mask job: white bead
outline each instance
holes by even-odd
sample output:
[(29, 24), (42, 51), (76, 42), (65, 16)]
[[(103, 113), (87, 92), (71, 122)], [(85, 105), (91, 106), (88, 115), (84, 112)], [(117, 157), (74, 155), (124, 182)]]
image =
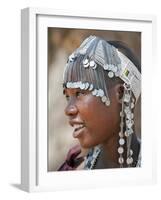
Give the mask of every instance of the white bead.
[(103, 97), (104, 95), (104, 91), (101, 89), (99, 89), (98, 92), (100, 97)]
[(79, 89), (82, 84), (81, 82), (77, 82), (77, 86)]
[(75, 85), (72, 81), (71, 84), (71, 88), (74, 88)]
[(109, 78), (113, 78), (114, 76), (114, 74), (111, 70), (110, 72), (109, 70), (108, 75)]
[(94, 87), (93, 84), (90, 84), (89, 91), (93, 90)]
[(110, 101), (107, 99), (105, 103), (106, 106), (109, 106), (110, 105)]
[(119, 147), (118, 149), (118, 153), (121, 154), (125, 151), (124, 150), (123, 147)]
[(75, 87), (73, 88), (77, 88), (77, 82), (74, 82), (73, 86)]
[(130, 95), (129, 94), (125, 94), (124, 98), (124, 102), (127, 102), (127, 104), (130, 100)]
[(85, 84), (83, 82), (80, 86), (80, 89), (84, 90), (85, 88)]
[(101, 98), (102, 102), (106, 102), (107, 98), (108, 97), (104, 96)]
[(85, 64), (84, 63), (84, 68), (85, 68), (89, 67), (89, 63)]
[(129, 158), (128, 157), (126, 161), (128, 165), (133, 163), (133, 159), (134, 158), (130, 157)]
[(110, 71), (111, 69), (112, 71), (112, 67), (113, 68), (111, 64), (108, 65)]
[(89, 86), (89, 85), (88, 81), (86, 84), (85, 82), (85, 90), (87, 90)]
[(93, 68), (94, 69), (96, 69), (97, 65), (96, 62)]
[(123, 133), (121, 132), (119, 132), (119, 137), (123, 137)]
[(119, 70), (118, 69), (116, 66), (114, 66), (112, 71), (115, 73)]
[(86, 60), (83, 60), (83, 64), (85, 65), (89, 63), (88, 59), (84, 59)]
[(119, 77), (120, 73), (118, 70), (116, 73), (115, 71), (115, 76), (118, 77)]
[(93, 96), (97, 95), (97, 90), (95, 88), (92, 92), (92, 95), (95, 95)]
[(128, 137), (130, 135), (128, 131), (125, 131), (125, 136)]
[(131, 119), (135, 118), (134, 117), (134, 115), (135, 114), (131, 113)]
[(132, 157), (133, 153), (133, 150), (131, 148), (130, 150), (130, 154)]
[(69, 61), (72, 62), (75, 56), (76, 55), (72, 54), (69, 56)]
[(97, 90), (97, 92), (96, 96), (99, 97), (99, 90)]
[(133, 104), (135, 101), (135, 99), (133, 97), (132, 100)]
[(74, 82), (73, 84), (73, 88), (77, 88), (77, 82)]
[(132, 128), (128, 128), (130, 129), (126, 130), (125, 135), (127, 137), (133, 133), (133, 129)]
[(127, 105), (124, 109), (124, 111), (127, 115), (127, 113), (131, 112), (129, 107)]
[(131, 119), (131, 113), (130, 112), (126, 114), (126, 117), (129, 119)]
[(71, 87), (71, 82), (67, 82), (67, 86), (66, 84), (67, 88), (69, 88)]
[(131, 109), (135, 108), (134, 107), (134, 103), (131, 103)]
[(120, 138), (119, 140), (119, 144), (122, 145), (124, 145), (125, 141), (123, 138)]
[(86, 58), (87, 59), (83, 60), (83, 64), (86, 69), (89, 65), (89, 60)]
[(126, 120), (126, 124), (129, 129), (133, 126), (134, 122), (133, 120)]
[(109, 68), (108, 64), (106, 64), (103, 66), (104, 70), (108, 70)]
[(123, 165), (124, 161), (123, 157), (119, 157), (118, 161), (121, 165), (122, 163)]
[(79, 52), (81, 55), (85, 55), (86, 53), (86, 49), (80, 49)]
[(89, 63), (90, 67), (94, 67), (95, 65), (95, 63), (92, 59)]
[(122, 112), (120, 112), (120, 117), (123, 117), (124, 115), (124, 113)]

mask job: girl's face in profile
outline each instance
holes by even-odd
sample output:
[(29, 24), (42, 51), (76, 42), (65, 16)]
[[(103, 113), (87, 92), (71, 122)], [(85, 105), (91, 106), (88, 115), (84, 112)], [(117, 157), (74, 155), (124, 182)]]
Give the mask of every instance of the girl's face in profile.
[(117, 101), (116, 100), (115, 96), (115, 91), (111, 90), (110, 95), (110, 99), (111, 103), (110, 106), (105, 106), (101, 101), (99, 97), (93, 96), (91, 92), (89, 91), (78, 89), (73, 89), (65, 88), (64, 90), (64, 94), (66, 97), (67, 101), (67, 105), (65, 109), (65, 113), (68, 117), (69, 120), (69, 124), (73, 127), (73, 137), (78, 139), (80, 143), (80, 145), (84, 148), (90, 148), (95, 146), (99, 144), (105, 144), (114, 136), (118, 136), (120, 120), (120, 116), (119, 111), (120, 108)]

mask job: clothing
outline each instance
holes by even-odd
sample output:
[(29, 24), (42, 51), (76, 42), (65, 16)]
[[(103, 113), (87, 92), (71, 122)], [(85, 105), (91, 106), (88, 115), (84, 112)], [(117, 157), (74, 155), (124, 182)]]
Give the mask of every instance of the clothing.
[[(58, 171), (65, 171), (76, 170), (76, 168), (86, 159), (83, 157), (79, 157), (77, 156), (81, 153), (81, 149), (80, 145), (76, 145), (70, 149), (67, 155), (65, 162), (59, 167)], [(141, 167), (141, 147), (139, 150), (137, 162), (134, 165), (134, 167)], [(138, 138), (139, 145), (141, 146), (141, 142)], [(88, 152), (91, 154), (92, 149)], [(87, 158), (89, 155), (90, 154), (87, 154)]]
[(80, 145), (76, 145), (70, 149), (67, 155), (65, 162), (62, 164), (58, 170), (59, 171), (65, 171), (72, 170), (76, 170), (76, 169), (84, 159), (83, 157), (79, 157), (77, 156), (81, 153), (81, 149)]

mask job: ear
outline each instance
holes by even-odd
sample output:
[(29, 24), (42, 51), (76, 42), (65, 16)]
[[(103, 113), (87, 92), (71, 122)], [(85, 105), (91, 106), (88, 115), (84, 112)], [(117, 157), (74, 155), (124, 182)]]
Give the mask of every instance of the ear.
[(117, 99), (118, 103), (122, 103), (122, 100), (124, 92), (124, 86), (121, 84), (117, 84), (115, 87), (116, 101)]

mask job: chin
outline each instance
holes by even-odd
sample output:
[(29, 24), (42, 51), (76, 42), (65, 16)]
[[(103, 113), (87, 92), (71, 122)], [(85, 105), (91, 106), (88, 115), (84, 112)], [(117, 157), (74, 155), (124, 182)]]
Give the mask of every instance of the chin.
[(93, 143), (89, 141), (87, 141), (79, 140), (79, 142), (82, 148), (89, 149), (94, 147), (98, 145), (97, 143)]

